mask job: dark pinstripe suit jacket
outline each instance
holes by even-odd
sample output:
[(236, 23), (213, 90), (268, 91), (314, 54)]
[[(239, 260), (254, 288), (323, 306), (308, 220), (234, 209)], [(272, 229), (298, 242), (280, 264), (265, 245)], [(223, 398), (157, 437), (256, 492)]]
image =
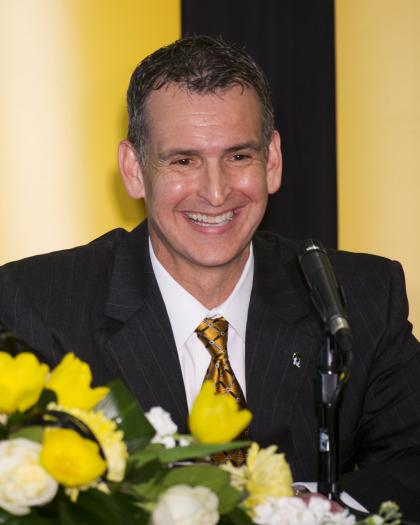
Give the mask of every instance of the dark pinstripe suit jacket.
[[(144, 222), (135, 231), (114, 230), (86, 246), (11, 263), (0, 269), (0, 322), (25, 340), (51, 364), (55, 364), (65, 352), (73, 351), (90, 364), (97, 383), (102, 383), (121, 376), (145, 409), (159, 404), (170, 412), (182, 431), (186, 430), (187, 406), (178, 356), (166, 311), (150, 264), (146, 226)], [(345, 391), (340, 416), (340, 447), (342, 472), (351, 471), (356, 463), (361, 470), (344, 476), (344, 483), (363, 503), (374, 506), (385, 498), (397, 498), (416, 517), (420, 517), (420, 344), (413, 338), (407, 318), (407, 307), (402, 270), (398, 264), (379, 257), (332, 252), (331, 259), (339, 280), (346, 290), (350, 320), (353, 328), (355, 355), (351, 379)], [(258, 233), (254, 240), (255, 274), (248, 319), (246, 342), (246, 387), (248, 404), (254, 415), (250, 436), (265, 446), (276, 442), (291, 462), (295, 479), (305, 480), (316, 479), (317, 422), (314, 391), (317, 358), (322, 342), (322, 327), (311, 305), (297, 262), (295, 245), (275, 235)], [(301, 368), (294, 366), (292, 356), (295, 351), (301, 355)]]

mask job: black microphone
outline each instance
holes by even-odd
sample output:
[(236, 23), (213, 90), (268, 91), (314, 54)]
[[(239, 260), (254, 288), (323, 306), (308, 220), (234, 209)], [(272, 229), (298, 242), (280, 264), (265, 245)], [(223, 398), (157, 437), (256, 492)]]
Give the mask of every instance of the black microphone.
[(352, 347), (352, 337), (351, 330), (349, 325), (342, 291), (339, 286), (326, 251), (322, 244), (318, 241), (311, 239), (304, 241), (299, 250), (299, 262), (311, 292), (311, 298), (328, 331), (334, 336), (339, 346), (345, 351), (350, 352)]

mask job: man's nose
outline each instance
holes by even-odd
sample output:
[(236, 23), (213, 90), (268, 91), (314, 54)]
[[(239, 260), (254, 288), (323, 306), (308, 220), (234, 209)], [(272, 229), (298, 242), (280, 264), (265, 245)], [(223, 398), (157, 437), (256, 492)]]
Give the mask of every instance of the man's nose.
[(212, 206), (217, 207), (223, 205), (227, 197), (231, 191), (231, 183), (228, 171), (217, 161), (215, 160), (206, 162), (203, 171), (202, 177), (200, 177), (200, 184), (198, 190), (198, 195), (208, 201)]

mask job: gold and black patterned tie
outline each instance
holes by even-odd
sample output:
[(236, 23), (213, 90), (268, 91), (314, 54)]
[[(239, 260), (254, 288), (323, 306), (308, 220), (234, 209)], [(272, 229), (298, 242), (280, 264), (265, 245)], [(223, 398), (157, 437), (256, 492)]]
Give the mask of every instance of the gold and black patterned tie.
[[(241, 408), (247, 408), (246, 401), (241, 388), (235, 376), (229, 361), (227, 350), (228, 321), (222, 317), (215, 318), (205, 318), (196, 329), (197, 336), (209, 352), (211, 356), (211, 360), (205, 376), (204, 380), (211, 380), (215, 386), (216, 393), (232, 395)], [(246, 453), (244, 449), (237, 449), (232, 451), (219, 453), (212, 455), (212, 460), (219, 463), (230, 461), (236, 466), (242, 465), (246, 458)], [(248, 430), (246, 430), (238, 437), (244, 439), (248, 439)]]

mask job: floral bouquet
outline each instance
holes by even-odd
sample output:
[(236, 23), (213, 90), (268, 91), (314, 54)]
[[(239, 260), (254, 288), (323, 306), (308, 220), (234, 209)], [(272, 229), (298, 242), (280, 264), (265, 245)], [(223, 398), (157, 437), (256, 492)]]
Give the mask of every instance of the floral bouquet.
[[(136, 525), (200, 525), (233, 524), (242, 525), (333, 524), (353, 524), (356, 520), (346, 511), (332, 513), (329, 501), (314, 497), (308, 501), (293, 497), (291, 471), (282, 453), (278, 454), (274, 446), (262, 449), (255, 443), (230, 441), (249, 425), (251, 414), (246, 410), (240, 410), (232, 397), (215, 394), (212, 383), (206, 382), (192, 409), (189, 420), (191, 435), (179, 435), (170, 415), (157, 406), (145, 414), (129, 392), (119, 380), (105, 387), (91, 388), (91, 373), (88, 365), (71, 354), (67, 354), (56, 368), (51, 370), (30, 352), (22, 352), (13, 357), (8, 353), (0, 351), (0, 523), (7, 525)], [(214, 453), (250, 446), (247, 461), (241, 468), (230, 464), (217, 466), (208, 459)], [(368, 518), (364, 523), (399, 523), (399, 511), (394, 504), (384, 504), (380, 516)]]

